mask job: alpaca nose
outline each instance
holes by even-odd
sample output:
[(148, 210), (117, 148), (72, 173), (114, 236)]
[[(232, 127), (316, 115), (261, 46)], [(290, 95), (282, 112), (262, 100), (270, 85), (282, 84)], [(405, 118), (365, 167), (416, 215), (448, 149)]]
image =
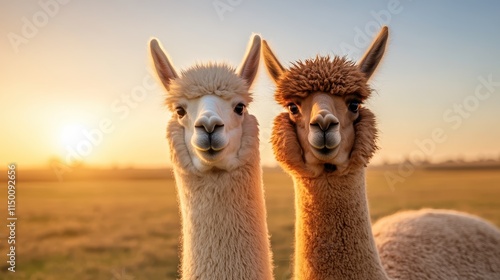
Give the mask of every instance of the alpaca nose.
[(215, 115), (205, 114), (196, 120), (195, 125), (196, 128), (200, 128), (205, 130), (209, 134), (213, 133), (216, 128), (222, 127), (225, 125), (224, 124), (221, 118)]
[(327, 110), (319, 110), (316, 115), (311, 119), (310, 126), (319, 126), (319, 127), (322, 131), (326, 131), (332, 127), (334, 127), (338, 126), (339, 122), (338, 118), (337, 118)]

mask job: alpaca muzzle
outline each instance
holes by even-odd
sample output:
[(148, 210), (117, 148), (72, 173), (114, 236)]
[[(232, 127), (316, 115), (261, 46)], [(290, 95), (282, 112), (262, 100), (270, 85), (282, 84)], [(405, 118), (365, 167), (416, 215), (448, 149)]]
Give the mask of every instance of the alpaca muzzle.
[(224, 125), (220, 126), (215, 126), (211, 132), (207, 132), (204, 127), (196, 127), (194, 135), (193, 134), (192, 144), (198, 151), (202, 152), (206, 152), (212, 155), (224, 149), (228, 144), (227, 138), (224, 134)]

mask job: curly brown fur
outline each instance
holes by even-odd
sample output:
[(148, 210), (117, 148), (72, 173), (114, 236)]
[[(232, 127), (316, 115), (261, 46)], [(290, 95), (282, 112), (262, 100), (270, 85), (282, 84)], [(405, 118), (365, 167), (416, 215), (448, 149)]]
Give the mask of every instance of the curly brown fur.
[(373, 156), (378, 147), (376, 143), (378, 132), (376, 125), (376, 121), (375, 116), (369, 109), (365, 108), (359, 108), (359, 116), (354, 125), (355, 129), (355, 138), (353, 148), (351, 152), (350, 159), (346, 172), (354, 172), (358, 169), (362, 167), (366, 167)]
[(366, 77), (353, 62), (341, 57), (335, 57), (332, 59), (328, 56), (318, 56), (314, 59), (308, 59), (294, 63), (283, 75), (277, 87), (275, 95), (275, 100), (282, 105), (286, 106), (290, 100), (301, 99), (314, 92), (323, 92), (341, 96), (351, 94), (356, 94), (363, 100), (367, 98), (370, 94), (370, 90), (366, 84)]

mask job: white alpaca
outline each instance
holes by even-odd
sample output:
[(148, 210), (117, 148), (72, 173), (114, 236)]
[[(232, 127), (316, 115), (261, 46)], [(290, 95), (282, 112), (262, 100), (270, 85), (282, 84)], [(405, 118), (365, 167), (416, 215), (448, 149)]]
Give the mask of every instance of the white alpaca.
[(396, 279), (500, 279), (500, 230), (483, 219), (466, 213), (449, 210), (423, 209), (418, 211), (405, 211), (381, 219), (373, 225), (373, 233), (382, 263), (387, 274)]
[(158, 74), (167, 91), (166, 104), (175, 115), (168, 123), (167, 132), (180, 206), (182, 221), (182, 247), (181, 274), (183, 279), (272, 279), (272, 264), (261, 175), (259, 151), (258, 126), (256, 118), (248, 113), (246, 108), (252, 99), (249, 89), (257, 72), (260, 56), (261, 38), (255, 35), (238, 71), (226, 65), (214, 63), (197, 65), (182, 72), (182, 77), (178, 75), (156, 39), (150, 42), (151, 54)]
[(295, 231), (295, 256), (294, 279), (496, 279), (500, 279), (500, 231), (484, 221), (461, 214), (434, 210), (399, 214), (382, 220), (374, 227), (375, 239), (372, 230), (366, 194), (365, 169), (376, 148), (375, 116), (360, 104), (369, 97), (371, 92), (367, 82), (382, 58), (388, 36), (388, 28), (384, 27), (372, 45), (357, 65), (343, 58), (318, 57), (296, 63), (288, 70), (282, 66), (265, 41), (263, 51), (268, 72), (277, 85), (275, 99), (290, 111), (276, 117), (273, 129), (272, 143), (276, 158), (283, 168), (292, 175), (294, 181), (296, 218)]

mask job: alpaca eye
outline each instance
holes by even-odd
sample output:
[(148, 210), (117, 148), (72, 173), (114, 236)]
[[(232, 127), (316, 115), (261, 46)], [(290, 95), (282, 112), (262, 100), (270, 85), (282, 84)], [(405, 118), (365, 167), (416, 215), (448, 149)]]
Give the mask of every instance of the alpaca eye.
[(348, 107), (349, 111), (354, 112), (352, 113), (357, 113), (360, 107), (361, 103), (362, 102), (356, 101), (351, 101), (350, 103), (349, 101)]
[(234, 112), (241, 116), (242, 115), (245, 108), (245, 105), (243, 103), (239, 103), (235, 106), (234, 111)]
[(291, 103), (287, 105), (289, 112), (293, 115), (295, 115), (299, 113), (300, 111), (298, 107), (295, 103)]
[(186, 114), (186, 112), (184, 108), (182, 107), (177, 107), (176, 110), (177, 115), (181, 118)]

